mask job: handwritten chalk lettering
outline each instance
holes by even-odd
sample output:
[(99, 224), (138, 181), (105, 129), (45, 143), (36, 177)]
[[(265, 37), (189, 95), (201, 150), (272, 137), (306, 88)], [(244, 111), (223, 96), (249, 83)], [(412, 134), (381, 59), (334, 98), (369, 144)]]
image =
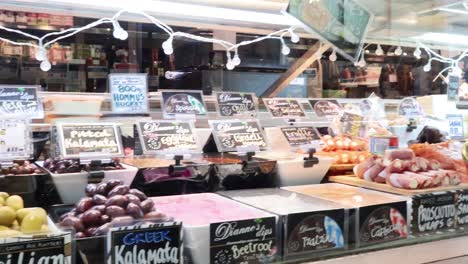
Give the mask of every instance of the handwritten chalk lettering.
[(255, 243), (250, 242), (246, 245), (241, 247), (236, 246), (238, 245), (233, 245), (231, 249), (233, 253), (233, 258), (236, 259), (240, 258), (241, 256), (250, 254), (254, 254), (258, 252), (270, 252), (272, 249), (273, 241), (269, 241), (268, 243)]
[(65, 264), (65, 258), (64, 254), (60, 254), (51, 256), (42, 256), (37, 259), (36, 258), (36, 252), (32, 252), (29, 254), (24, 253), (26, 252), (19, 252), (19, 254), (18, 255), (10, 254), (7, 255), (6, 259), (2, 259), (1, 255), (0, 258), (0, 264), (25, 264), (23, 263), (32, 264)]
[(324, 230), (324, 229), (318, 226), (311, 227), (307, 225), (301, 225), (299, 228), (299, 232), (297, 233), (302, 234), (308, 232), (322, 233)]
[(84, 130), (80, 131), (74, 130), (70, 132), (71, 139), (72, 138), (98, 138), (113, 137), (113, 134), (111, 133), (107, 130), (98, 131)]
[(268, 228), (264, 225), (258, 224), (244, 227), (240, 228), (236, 228), (237, 226), (237, 222), (227, 222), (221, 224), (216, 228), (214, 241), (220, 241), (228, 239), (234, 236), (239, 236), (251, 233), (255, 233), (255, 237), (264, 239), (269, 235), (273, 234), (273, 228)]
[(101, 140), (83, 139), (74, 139), (68, 138), (64, 140), (65, 146), (65, 148), (79, 148), (83, 147), (88, 148), (111, 148), (113, 149), (118, 147), (118, 146), (117, 142), (113, 139), (105, 138)]
[(172, 240), (169, 236), (170, 231), (168, 230), (164, 230), (162, 231), (149, 232), (141, 233), (130, 233), (126, 235), (123, 239), (124, 244), (127, 245), (131, 245), (145, 243), (158, 243), (166, 241), (172, 241)]
[(396, 225), (384, 226), (375, 227), (371, 230), (370, 234), (372, 238), (379, 237), (385, 237), (391, 234), (395, 231), (398, 231), (402, 229), (404, 227), (400, 224), (394, 224)]
[(332, 242), (333, 242), (333, 238), (330, 236), (326, 234), (320, 234), (322, 235), (317, 234), (313, 237), (302, 237), (303, 243), (303, 247), (307, 247), (312, 246), (310, 247), (315, 247)]
[(171, 247), (170, 242), (166, 242), (164, 247), (159, 248), (155, 249), (139, 249), (137, 245), (133, 245), (132, 249), (128, 251), (128, 246), (124, 245), (115, 246), (114, 248), (116, 253), (115, 264), (139, 264), (144, 263), (149, 264), (170, 263), (179, 264), (179, 249), (176, 247)]
[(195, 142), (193, 135), (173, 134), (175, 135), (170, 135), (162, 137), (161, 138), (161, 142), (166, 145), (171, 146), (177, 146), (183, 144), (187, 144), (191, 145), (196, 143)]
[(32, 113), (36, 111), (37, 111), (37, 106), (38, 106), (37, 102), (33, 101), (28, 102), (16, 101), (2, 101), (1, 103), (1, 107), (5, 113)]
[(153, 122), (155, 123), (145, 123), (143, 126), (143, 130), (148, 133), (164, 131), (174, 131), (175, 133), (184, 134), (189, 133), (191, 132), (190, 127), (186, 124), (170, 124), (166, 123), (166, 124), (157, 123)]
[(433, 231), (445, 227), (450, 227), (454, 224), (452, 218), (454, 218), (456, 211), (455, 205), (434, 206), (426, 208), (421, 204), (418, 209), (418, 225), (420, 231)]
[(31, 94), (26, 91), (19, 91), (21, 90), (15, 91), (11, 91), (11, 89), (7, 89), (10, 91), (5, 91), (5, 88), (1, 88), (3, 89), (0, 89), (0, 99), (3, 100), (9, 100), (7, 99), (14, 100), (23, 100), (21, 101), (35, 100), (36, 96), (33, 94)]

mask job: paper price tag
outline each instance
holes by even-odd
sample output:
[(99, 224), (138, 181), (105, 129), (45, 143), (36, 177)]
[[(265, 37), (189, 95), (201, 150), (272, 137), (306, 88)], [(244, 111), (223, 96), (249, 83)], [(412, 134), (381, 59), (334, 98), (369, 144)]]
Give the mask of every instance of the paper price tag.
[(30, 131), (27, 126), (29, 124), (23, 120), (0, 120), (0, 160), (11, 160), (19, 158), (28, 158), (32, 152), (32, 146), (31, 135)]
[(148, 99), (148, 94), (147, 74), (109, 74), (109, 82), (111, 97), (112, 107), (112, 111), (118, 113), (145, 113), (149, 112)]

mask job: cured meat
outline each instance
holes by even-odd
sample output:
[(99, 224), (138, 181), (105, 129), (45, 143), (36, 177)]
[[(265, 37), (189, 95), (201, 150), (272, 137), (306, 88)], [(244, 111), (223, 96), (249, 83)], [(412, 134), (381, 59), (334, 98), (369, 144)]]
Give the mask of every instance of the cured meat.
[(388, 176), (387, 180), (387, 184), (397, 188), (412, 190), (417, 189), (419, 185), (418, 181), (412, 177), (408, 175), (402, 174), (393, 173)]
[(384, 159), (392, 161), (396, 159), (405, 160), (410, 160), (414, 159), (415, 155), (413, 151), (410, 149), (393, 149), (389, 150), (386, 150), (384, 155)]
[(420, 157), (416, 157), (415, 160), (416, 163), (420, 169), (420, 171), (427, 171), (429, 168), (429, 161), (427, 159)]
[(378, 177), (385, 179), (391, 174), (394, 173), (401, 173), (406, 169), (404, 161), (400, 160), (401, 159), (397, 159), (393, 161), (380, 173), (379, 173)]
[(359, 164), (354, 167), (353, 170), (354, 174), (358, 177), (362, 179), (364, 178), (364, 173), (369, 169), (376, 163), (377, 157), (375, 155), (368, 158)]
[(429, 170), (439, 170), (440, 168), (440, 162), (436, 160), (432, 159), (430, 160), (429, 161)]
[[(382, 163), (377, 160), (376, 160), (375, 164), (366, 171), (363, 176), (364, 180), (371, 182), (374, 182), (378, 176), (378, 174), (384, 170), (385, 168), (385, 167)], [(378, 179), (377, 179), (380, 183), (382, 181)]]
[(431, 187), (433, 184), (432, 177), (426, 176), (424, 175), (411, 172), (405, 172), (404, 175), (406, 175), (415, 179), (418, 183), (418, 189), (423, 189)]
[(442, 181), (442, 177), (438, 176), (441, 174), (437, 172), (439, 171), (429, 171), (425, 172), (422, 172), (419, 174), (427, 176), (432, 178), (432, 186), (430, 187), (436, 187), (440, 186)]
[(412, 160), (414, 161), (409, 162), (407, 166), (407, 170), (411, 172), (416, 173), (423, 170), (421, 168), (419, 165), (416, 161), (417, 160)]

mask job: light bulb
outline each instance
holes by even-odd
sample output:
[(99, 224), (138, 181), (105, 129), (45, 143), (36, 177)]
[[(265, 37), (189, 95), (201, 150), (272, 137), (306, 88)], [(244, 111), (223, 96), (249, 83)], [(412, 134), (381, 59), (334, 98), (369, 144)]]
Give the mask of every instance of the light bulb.
[(300, 41), (300, 37), (295, 33), (292, 31), (291, 32), (291, 42), (294, 43), (298, 43)]
[(172, 44), (173, 38), (171, 37), (169, 38), (165, 41), (164, 41), (162, 45), (164, 52), (166, 55), (170, 55), (172, 54), (174, 50), (173, 51), (173, 46)]
[(50, 70), (52, 66), (50, 62), (47, 60), (43, 60), (40, 65), (40, 69), (45, 72), (49, 71)]
[(236, 66), (240, 65), (241, 64), (241, 60), (238, 54), (235, 54), (232, 60), (233, 64)]
[(395, 53), (394, 51), (395, 55), (400, 56), (402, 55), (403, 51), (401, 47), (402, 46), (398, 46), (395, 51)]
[(128, 32), (123, 29), (117, 21), (114, 21), (112, 22), (114, 30), (113, 33), (114, 38), (116, 38), (122, 40), (126, 40), (128, 37)]
[(415, 57), (419, 59), (420, 58), (422, 53), (420, 47), (418, 46), (415, 50), (413, 54)]
[(363, 56), (359, 62), (358, 61), (358, 66), (362, 68), (366, 66), (367, 63), (366, 62), (364, 59), (364, 58)]
[(229, 60), (226, 65), (226, 68), (229, 70), (233, 70), (235, 67), (235, 65), (233, 61), (231, 60)]
[(39, 47), (36, 52), (35, 57), (38, 61), (42, 61), (46, 59), (47, 55), (47, 50), (43, 47)]
[(282, 49), (281, 51), (283, 55), (288, 55), (290, 53), (290, 49), (287, 45), (283, 44)]
[(335, 62), (337, 59), (336, 51), (334, 49), (332, 53), (329, 57), (329, 60), (333, 62)]
[(425, 72), (429, 72), (431, 70), (431, 66), (429, 62), (428, 64), (426, 64), (423, 68), (423, 69)]
[(384, 52), (381, 46), (380, 45), (379, 43), (377, 46), (377, 48), (375, 52), (376, 55), (381, 56), (385, 53)]

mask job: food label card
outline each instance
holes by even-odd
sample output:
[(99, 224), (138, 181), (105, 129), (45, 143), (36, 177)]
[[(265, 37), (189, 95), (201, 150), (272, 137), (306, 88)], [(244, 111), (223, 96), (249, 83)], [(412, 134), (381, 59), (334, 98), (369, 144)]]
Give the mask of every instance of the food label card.
[(96, 158), (103, 157), (107, 158), (111, 157), (122, 156), (123, 152), (119, 130), (117, 125), (112, 123), (77, 123), (71, 124), (65, 123), (57, 124), (57, 129), (61, 151), (61, 154), (66, 158)]
[(39, 119), (44, 117), (42, 102), (39, 98), (37, 93), (38, 87), (32, 86), (18, 86), (0, 85), (0, 116), (5, 117), (12, 117), (30, 119)]
[(222, 152), (236, 151), (243, 148), (254, 147), (262, 150), (266, 148), (267, 146), (266, 140), (261, 127), (257, 120), (232, 121), (212, 120), (214, 121), (209, 121), (218, 150)]
[(12, 238), (0, 239), (0, 263), (10, 264), (23, 263), (43, 263), (66, 264), (72, 264), (72, 245), (71, 232), (57, 236), (45, 238)]
[(141, 143), (145, 154), (172, 153), (178, 152), (182, 153), (186, 152), (191, 153), (200, 152), (195, 136), (193, 132), (192, 123), (187, 121), (154, 120), (156, 121), (143, 121), (138, 123), (138, 129)]
[(345, 112), (341, 118), (340, 121), (341, 121), (342, 129), (342, 133), (353, 137), (364, 137), (366, 132), (366, 125), (364, 122), (364, 118), (363, 116)]
[(218, 112), (221, 117), (243, 117), (241, 116), (250, 117), (257, 117), (257, 111), (254, 99), (254, 93), (225, 92), (219, 92), (215, 94), (218, 107)]
[(309, 100), (310, 105), (311, 104), (312, 108), (317, 116), (320, 117), (332, 117), (340, 115), (342, 111), (342, 107), (341, 104), (339, 104), (337, 100)]
[(255, 219), (216, 223), (210, 224), (210, 263), (236, 264), (253, 264), (270, 263), (274, 262), (278, 252), (277, 248), (276, 231), (276, 221), (275, 217), (267, 217)]
[(28, 123), (23, 120), (0, 120), (0, 160), (8, 160), (10, 161), (17, 158), (25, 158), (29, 157), (32, 152), (31, 135), (30, 131), (27, 127)]
[(410, 118), (414, 118), (419, 117), (424, 115), (424, 112), (419, 102), (414, 98), (410, 97), (405, 97), (400, 103), (398, 109), (398, 114), (405, 117)]
[(263, 101), (266, 107), (273, 117), (278, 118), (292, 118), (290, 119), (299, 118), (304, 118), (306, 115), (302, 106), (296, 99), (280, 99), (282, 98), (268, 99), (264, 98)]
[(413, 196), (412, 211), (412, 220), (411, 222), (413, 234), (429, 233), (454, 228), (455, 226), (456, 209), (455, 192), (441, 192), (436, 193)]
[(455, 115), (449, 114), (446, 116), (449, 123), (449, 135), (451, 139), (461, 140), (464, 139), (464, 120), (463, 115)]
[(306, 145), (316, 146), (317, 147), (320, 145), (321, 139), (317, 130), (313, 127), (282, 127), (281, 130), (288, 142), (291, 147), (298, 147)]
[(463, 226), (468, 224), (468, 191), (466, 190), (461, 190), (457, 192), (456, 196), (456, 200), (457, 220), (457, 226)]
[(149, 112), (148, 99), (148, 94), (147, 74), (133, 74), (109, 74), (109, 84), (111, 96), (112, 107), (112, 111), (118, 113), (145, 113)]
[(207, 113), (206, 108), (201, 91), (172, 90), (166, 90), (161, 92), (162, 101), (161, 103), (164, 114), (169, 117), (175, 117), (179, 115), (206, 115)]
[(108, 260), (108, 264), (131, 264), (150, 263), (173, 264), (182, 263), (182, 228), (181, 223), (164, 222), (165, 223), (136, 226), (110, 228), (107, 238), (107, 249), (110, 254)]

